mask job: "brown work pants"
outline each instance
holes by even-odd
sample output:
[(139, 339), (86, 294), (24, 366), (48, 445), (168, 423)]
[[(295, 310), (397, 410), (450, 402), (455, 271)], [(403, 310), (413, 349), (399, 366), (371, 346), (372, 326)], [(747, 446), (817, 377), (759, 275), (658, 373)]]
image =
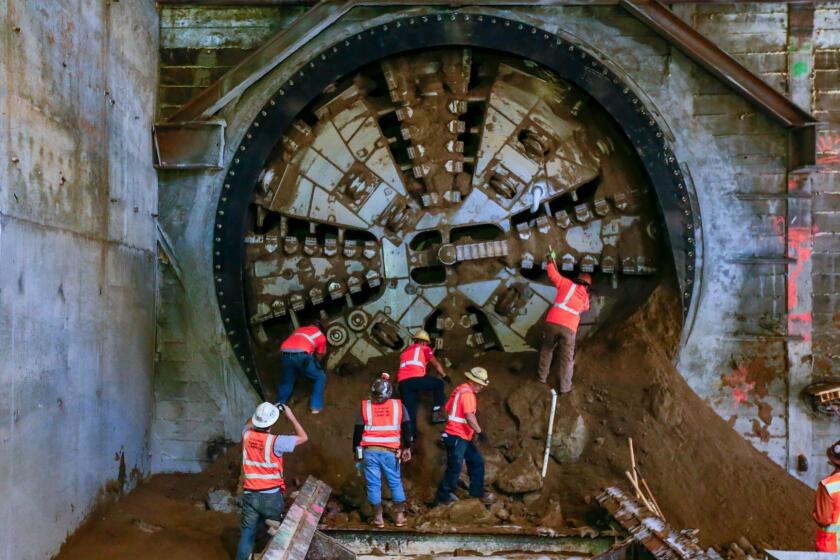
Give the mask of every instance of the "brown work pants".
[(550, 371), (553, 371), (560, 388), (560, 393), (566, 393), (572, 390), (572, 382), (574, 366), (574, 360), (576, 333), (567, 327), (552, 323), (545, 323), (543, 331), (543, 338), (540, 353), (538, 372), (538, 377), (541, 382), (546, 382)]

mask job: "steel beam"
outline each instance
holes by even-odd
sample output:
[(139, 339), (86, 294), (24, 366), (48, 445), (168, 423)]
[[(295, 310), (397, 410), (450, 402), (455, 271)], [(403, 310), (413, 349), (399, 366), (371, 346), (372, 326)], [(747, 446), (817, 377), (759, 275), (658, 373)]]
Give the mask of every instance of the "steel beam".
[(621, 4), (626, 10), (715, 76), (722, 80), (725, 84), (755, 104), (786, 127), (798, 129), (812, 126), (818, 122), (810, 113), (801, 108), (756, 75), (680, 18), (666, 6), (656, 0), (621, 0)]
[[(171, 5), (178, 6), (182, 5), (199, 6), (288, 6), (315, 5), (318, 0), (157, 0), (158, 5)], [(758, 3), (815, 4), (815, 0), (667, 0), (665, 4), (722, 4)], [(619, 5), (621, 0), (536, 0), (532, 2), (522, 1), (521, 5), (566, 5), (578, 6)], [(450, 1), (446, 3), (451, 6), (472, 5), (476, 3), (466, 2)], [(481, 5), (491, 5), (496, 3), (491, 0), (480, 2)], [(512, 2), (504, 2), (506, 6)]]

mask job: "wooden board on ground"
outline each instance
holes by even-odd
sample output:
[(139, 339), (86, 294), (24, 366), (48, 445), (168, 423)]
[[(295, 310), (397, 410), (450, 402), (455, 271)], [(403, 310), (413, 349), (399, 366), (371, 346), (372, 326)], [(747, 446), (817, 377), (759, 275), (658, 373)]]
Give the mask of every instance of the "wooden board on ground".
[(328, 499), (332, 489), (323, 482), (310, 476), (301, 488), (295, 500), (283, 520), (277, 532), (272, 538), (260, 560), (305, 560), (309, 548)]

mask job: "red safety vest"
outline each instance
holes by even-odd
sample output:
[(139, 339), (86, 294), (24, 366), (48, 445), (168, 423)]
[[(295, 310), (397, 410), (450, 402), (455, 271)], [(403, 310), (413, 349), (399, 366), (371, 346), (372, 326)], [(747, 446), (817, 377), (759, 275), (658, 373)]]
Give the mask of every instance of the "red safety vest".
[(460, 385), (454, 390), (446, 404), (445, 409), (448, 414), (447, 422), (444, 429), (444, 433), (460, 437), (466, 440), (471, 440), (474, 434), (474, 430), (470, 427), (466, 419), (463, 400), (471, 395), (474, 400), (475, 396), (469, 384), (465, 383)]
[(840, 471), (820, 481), (825, 487), (833, 502), (833, 520), (832, 524), (818, 528), (816, 534), (816, 549), (820, 552), (840, 552)]
[(364, 429), (361, 440), (361, 446), (379, 446), (396, 449), (400, 449), (400, 428), (402, 421), (402, 402), (398, 399), (391, 399), (382, 403), (374, 403), (370, 400), (362, 400), (362, 416), (364, 424)]
[(426, 357), (425, 347), (418, 342), (407, 347), (400, 355), (400, 363), (397, 378), (399, 382), (412, 378), (425, 376), (426, 372), (426, 366), (428, 361)]
[(283, 476), (283, 459), (274, 455), (273, 448), (276, 436), (268, 433), (247, 429), (243, 435), (242, 448), (243, 452), (242, 469), (244, 481), (244, 489), (250, 491), (260, 491), (278, 488), (285, 492), (285, 484)]
[(546, 322), (564, 326), (576, 332), (578, 328), (581, 313), (589, 308), (589, 296), (586, 290), (585, 286), (577, 284), (571, 280), (563, 278), (557, 286), (557, 292), (554, 303), (550, 309), (546, 318)]
[(325, 336), (316, 326), (304, 326), (295, 330), (281, 345), (281, 351), (303, 351), (311, 355), (319, 345), (319, 339), (324, 338), (325, 341)]

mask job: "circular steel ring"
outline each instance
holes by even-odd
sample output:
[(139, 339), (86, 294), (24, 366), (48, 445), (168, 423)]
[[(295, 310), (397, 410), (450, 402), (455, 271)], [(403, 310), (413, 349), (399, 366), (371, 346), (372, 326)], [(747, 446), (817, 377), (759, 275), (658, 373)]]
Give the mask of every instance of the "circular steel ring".
[(683, 310), (687, 313), (694, 289), (694, 274), (702, 267), (695, 262), (694, 231), (701, 224), (698, 216), (681, 191), (688, 190), (681, 169), (661, 130), (635, 94), (618, 76), (579, 46), (562, 37), (524, 23), (492, 15), (452, 11), (424, 16), (405, 16), (362, 32), (328, 47), (315, 55), (307, 65), (285, 82), (269, 100), (248, 129), (227, 172), (219, 200), (214, 228), (214, 281), (223, 324), (234, 351), (247, 377), (258, 392), (262, 391), (251, 348), (242, 274), (247, 217), (259, 176), (273, 148), (302, 109), (332, 83), (374, 61), (411, 50), (451, 46), (467, 46), (495, 50), (539, 63), (586, 92), (608, 112), (633, 145), (653, 186), (683, 297)]

